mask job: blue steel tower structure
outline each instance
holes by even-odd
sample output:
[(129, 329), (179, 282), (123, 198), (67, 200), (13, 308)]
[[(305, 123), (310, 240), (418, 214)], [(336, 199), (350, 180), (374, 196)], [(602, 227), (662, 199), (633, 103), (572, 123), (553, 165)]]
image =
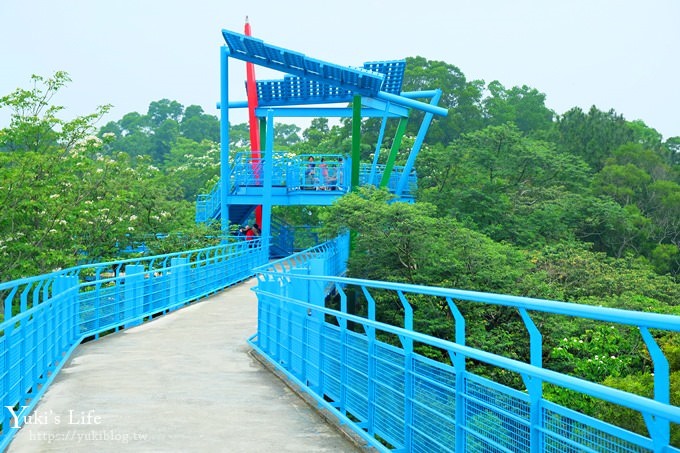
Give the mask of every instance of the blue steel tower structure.
[[(262, 206), (262, 236), (266, 251), (270, 245), (272, 205), (329, 205), (338, 197), (362, 184), (386, 187), (399, 199), (410, 199), (414, 177), (414, 164), (434, 115), (445, 116), (449, 112), (437, 106), (442, 90), (402, 92), (403, 77), (406, 65), (405, 60), (365, 62), (362, 67), (354, 68), (311, 58), (301, 53), (272, 45), (253, 37), (227, 30), (221, 31), (227, 45), (221, 47), (221, 89), (220, 104), (221, 142), (220, 146), (221, 164), (220, 180), (211, 194), (199, 196), (196, 221), (203, 222), (220, 218), (223, 232), (228, 235), (229, 223), (242, 223), (258, 205)], [(275, 118), (303, 118), (321, 117), (352, 118), (353, 131), (352, 150), (341, 150), (339, 154), (345, 156), (342, 171), (348, 176), (342, 185), (327, 191), (306, 190), (300, 182), (305, 163), (295, 157), (275, 151), (274, 136)], [(248, 101), (232, 101), (229, 91), (229, 67), (232, 59), (282, 72), (285, 77), (277, 80), (258, 80), (256, 84), (257, 106), (255, 110), (264, 149), (249, 156), (233, 154), (229, 148), (229, 113), (232, 108), (248, 108)], [(358, 126), (363, 118), (382, 118), (381, 127), (373, 162), (360, 163), (359, 146), (360, 140)], [(415, 140), (404, 166), (395, 167), (395, 158), (408, 119), (413, 109), (425, 112)], [(385, 164), (378, 164), (386, 124), (389, 119), (399, 119), (396, 137)]]

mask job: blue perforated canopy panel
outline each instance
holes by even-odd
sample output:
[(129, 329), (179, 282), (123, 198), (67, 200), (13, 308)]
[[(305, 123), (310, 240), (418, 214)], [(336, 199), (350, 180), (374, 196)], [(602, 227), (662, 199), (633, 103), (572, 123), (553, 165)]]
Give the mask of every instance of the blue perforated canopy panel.
[[(279, 106), (295, 104), (318, 104), (348, 102), (352, 102), (353, 92), (347, 89), (331, 85), (307, 78), (286, 75), (282, 80), (271, 80), (257, 81), (258, 106)], [(386, 75), (381, 90), (396, 94), (400, 94), (406, 62), (402, 61), (389, 61), (365, 63), (364, 68)]]
[(349, 90), (305, 78), (293, 76), (286, 76), (281, 80), (273, 80), (257, 81), (258, 106), (278, 106), (296, 104), (318, 104), (348, 102), (352, 101), (353, 93)]
[(404, 60), (397, 60), (395, 61), (383, 61), (367, 62), (363, 64), (364, 69), (380, 73), (386, 75), (380, 91), (382, 91), (398, 95), (401, 93), (406, 63)]
[(258, 39), (227, 30), (221, 30), (232, 57), (245, 61), (324, 84), (350, 91), (354, 94), (359, 94), (365, 96), (374, 96), (379, 92), (386, 77), (385, 74), (361, 68), (351, 68), (307, 57), (303, 54), (268, 44)]

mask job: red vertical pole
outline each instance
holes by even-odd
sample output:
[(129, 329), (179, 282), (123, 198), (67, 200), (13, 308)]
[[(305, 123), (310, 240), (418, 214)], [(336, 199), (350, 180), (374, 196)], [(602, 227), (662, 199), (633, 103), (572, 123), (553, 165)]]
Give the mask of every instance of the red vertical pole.
[[(261, 155), (261, 149), (258, 122), (255, 111), (258, 105), (257, 91), (256, 87), (254, 63), (246, 62), (246, 82), (248, 105), (251, 154), (253, 171), (258, 182), (262, 176), (260, 175), (262, 166)], [(256, 223), (262, 228), (262, 205), (256, 207), (255, 214)], [(247, 16), (244, 31), (245, 36), (252, 36), (251, 28)]]

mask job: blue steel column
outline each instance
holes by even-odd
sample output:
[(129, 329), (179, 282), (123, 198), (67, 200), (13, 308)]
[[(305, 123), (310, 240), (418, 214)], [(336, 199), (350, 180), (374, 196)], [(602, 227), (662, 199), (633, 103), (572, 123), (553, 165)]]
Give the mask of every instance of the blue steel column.
[[(346, 415), (348, 382), (347, 369), (348, 358), (347, 335), (347, 318), (343, 316), (341, 317), (336, 317), (340, 330), (340, 374), (339, 378), (340, 382), (340, 392), (338, 404), (338, 409), (342, 415)], [(342, 285), (336, 284), (336, 289), (340, 297), (340, 310), (342, 314), (348, 315), (347, 296)]]
[[(414, 353), (413, 338), (405, 336), (400, 337), (404, 353), (404, 446), (404, 450), (409, 452), (413, 450), (413, 420), (414, 416), (413, 411), (415, 397), (414, 360)], [(397, 293), (404, 309), (404, 329), (413, 332), (413, 308), (402, 291), (398, 291)]]
[[(542, 434), (543, 422), (541, 402), (543, 394), (542, 393), (543, 381), (539, 378), (535, 376), (530, 376), (523, 373), (521, 375), (527, 389), (530, 401), (530, 451), (536, 453), (544, 451), (542, 444)], [(533, 321), (525, 308), (518, 309), (530, 337), (530, 364), (536, 367), (542, 368), (542, 334)]]
[[(426, 111), (417, 136), (398, 184), (395, 194), (398, 199), (403, 192), (408, 182), (409, 175), (415, 163), (416, 158), (424, 140), (427, 131), (434, 115), (431, 111)], [(435, 94), (431, 100), (431, 105), (435, 107), (441, 97), (441, 90), (437, 89)]]
[[(229, 220), (227, 200), (229, 185), (229, 132), (228, 71), (228, 64), (229, 52), (227, 46), (222, 46), (220, 50), (221, 87), (220, 104), (220, 203), (221, 231), (223, 236), (226, 236), (229, 231)], [(223, 237), (223, 240), (227, 240)]]
[(266, 140), (264, 162), (263, 197), (262, 208), (262, 218), (261, 233), (263, 249), (269, 255), (270, 245), (271, 225), (272, 203), (273, 162), (274, 123), (274, 111), (268, 108), (266, 120)]
[[(10, 407), (14, 407), (16, 402), (11, 400), (11, 393), (12, 379), (11, 381), (12, 374), (8, 372), (4, 372), (4, 378), (0, 375), (0, 381), (2, 385), (0, 388), (0, 397), (5, 396), (1, 402), (3, 415), (0, 418), (3, 428), (2, 434), (4, 435), (13, 428), (9, 428), (5, 431), (6, 427), (10, 427), (10, 412), (4, 408)], [(4, 336), (4, 340), (2, 343), (4, 346), (0, 357), (4, 357), (4, 370), (10, 370), (13, 364), (11, 360), (12, 356), (12, 346), (13, 342), (9, 340), (14, 338), (15, 323), (9, 323), (5, 328), (3, 332)], [(12, 318), (12, 309), (14, 296), (18, 288), (17, 285), (4, 300), (4, 309), (5, 307), (4, 319), (8, 320)], [(42, 335), (43, 338), (50, 338), (46, 335)], [(1, 444), (0, 448), (5, 448)], [(47, 346), (44, 348), (47, 350)]]
[[(377, 408), (376, 405), (377, 367), (375, 355), (376, 347), (376, 330), (374, 326), (363, 325), (367, 339), (367, 370), (368, 374), (367, 379), (368, 388), (367, 389), (368, 417), (365, 428), (372, 437), (375, 433), (376, 421), (375, 413)], [(371, 321), (376, 321), (376, 305), (373, 298), (365, 286), (360, 286), (367, 302), (367, 318)]]
[[(308, 356), (308, 360), (313, 364), (313, 370), (316, 374), (316, 390), (318, 395), (324, 395), (325, 392), (324, 365), (325, 360), (324, 355), (325, 348), (324, 343), (324, 322), (325, 316), (323, 312), (313, 310), (308, 316), (309, 320), (307, 334), (307, 344), (317, 344), (318, 351), (312, 351), (312, 357)], [(320, 307), (325, 308), (325, 293), (322, 281), (311, 280), (308, 282), (309, 288), (309, 303)], [(325, 260), (322, 258), (315, 258), (310, 260), (309, 265), (309, 275), (321, 276), (326, 275), (325, 271)], [(315, 376), (308, 374), (310, 380)]]
[[(455, 452), (464, 452), (466, 447), (467, 426), (466, 391), (466, 369), (465, 356), (460, 352), (452, 355), (451, 359), (454, 366), (455, 376)], [(465, 336), (465, 326), (466, 322), (464, 317), (450, 296), (446, 300), (449, 308), (455, 320), (455, 343), (464, 347), (466, 343)]]
[[(640, 326), (639, 329), (652, 360), (654, 368), (654, 399), (665, 404), (670, 404), (670, 398), (669, 363), (662, 350), (658, 345), (648, 328)], [(669, 420), (658, 417), (653, 417), (647, 414), (643, 413), (643, 417), (654, 444), (655, 452), (661, 452), (665, 450), (670, 441), (670, 424)]]

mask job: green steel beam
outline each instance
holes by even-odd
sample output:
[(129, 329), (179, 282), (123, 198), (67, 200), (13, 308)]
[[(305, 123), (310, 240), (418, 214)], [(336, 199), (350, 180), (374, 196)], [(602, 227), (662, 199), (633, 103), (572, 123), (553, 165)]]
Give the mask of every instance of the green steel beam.
[(259, 126), (260, 142), (260, 146), (262, 149), (266, 149), (267, 126), (267, 116), (262, 116), (264, 117), (259, 118)]
[(399, 123), (386, 165), (379, 187), (387, 187), (396, 159), (403, 137), (405, 133), (408, 122), (408, 117), (404, 118), (401, 118)]

